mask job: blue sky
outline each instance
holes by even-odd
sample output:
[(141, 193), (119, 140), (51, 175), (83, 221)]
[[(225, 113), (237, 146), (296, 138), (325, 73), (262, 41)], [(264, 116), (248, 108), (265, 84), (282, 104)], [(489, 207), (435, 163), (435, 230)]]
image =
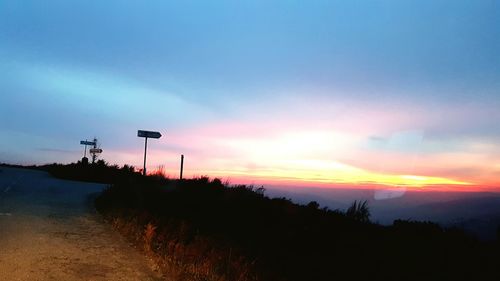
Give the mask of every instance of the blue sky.
[[(481, 163), (499, 155), (500, 113), (500, 5), (497, 1), (147, 1), (0, 1), (0, 98), (1, 138), (0, 161), (19, 163), (71, 162), (80, 157), (79, 139), (98, 136), (105, 151), (104, 157), (110, 162), (140, 164), (141, 140), (135, 137), (136, 129), (152, 129), (164, 131), (165, 138), (158, 142), (151, 164), (173, 167), (178, 154), (187, 152), (197, 161), (192, 173), (208, 172), (259, 175), (259, 171), (284, 171), (288, 165), (277, 163), (270, 167), (266, 158), (249, 159), (258, 154), (246, 149), (259, 142), (270, 148), (278, 140), (294, 143), (284, 136), (299, 134), (314, 135), (335, 134), (335, 141), (316, 144), (320, 146), (343, 145), (342, 153), (329, 147), (291, 156), (291, 151), (278, 155), (287, 161), (335, 161), (368, 171), (395, 174), (407, 157), (423, 157), (422, 164), (407, 169), (416, 174), (469, 179), (452, 171), (483, 171), (490, 182), (500, 174), (500, 166), (494, 161), (487, 170)], [(364, 159), (372, 154), (387, 159), (383, 169)], [(245, 144), (228, 152), (226, 141)], [(435, 160), (450, 169), (425, 164)], [(319, 166), (301, 166), (301, 170), (313, 170)], [(246, 163), (242, 168), (234, 163)]]

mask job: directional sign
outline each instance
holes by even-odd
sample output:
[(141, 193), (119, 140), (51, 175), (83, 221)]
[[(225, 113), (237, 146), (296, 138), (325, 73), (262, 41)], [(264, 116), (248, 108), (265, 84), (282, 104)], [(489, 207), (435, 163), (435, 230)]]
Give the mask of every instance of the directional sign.
[(137, 136), (140, 137), (151, 138), (155, 138), (157, 139), (161, 137), (162, 136), (160, 132), (151, 131), (139, 130), (138, 131)]
[(144, 164), (143, 173), (144, 177), (146, 174), (146, 162), (147, 148), (147, 144), (148, 138), (153, 138), (158, 139), (162, 136), (160, 132), (151, 131), (139, 130), (138, 129), (137, 135), (138, 137), (142, 137), (145, 138), (144, 160)]
[(88, 151), (93, 154), (96, 153), (102, 153), (103, 150), (101, 149), (96, 148), (92, 148)]
[(81, 141), (80, 144), (83, 145), (92, 145), (90, 146), (96, 145), (96, 143), (91, 141)]

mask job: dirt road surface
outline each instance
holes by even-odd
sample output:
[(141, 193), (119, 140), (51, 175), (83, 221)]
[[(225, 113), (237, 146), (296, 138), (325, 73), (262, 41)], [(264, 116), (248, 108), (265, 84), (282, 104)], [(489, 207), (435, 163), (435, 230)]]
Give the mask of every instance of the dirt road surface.
[(91, 196), (103, 189), (105, 185), (67, 181), (56, 179), (41, 171), (0, 167), (0, 280), (69, 280), (163, 280), (159, 274), (153, 270), (154, 266), (150, 261), (110, 227), (95, 212), (90, 201)]

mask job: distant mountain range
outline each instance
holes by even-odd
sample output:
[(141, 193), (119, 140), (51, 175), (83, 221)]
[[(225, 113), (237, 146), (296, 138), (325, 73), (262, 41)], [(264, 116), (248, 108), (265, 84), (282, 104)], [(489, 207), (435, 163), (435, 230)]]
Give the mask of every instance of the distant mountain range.
[(496, 195), (476, 198), (466, 198), (444, 202), (425, 204), (406, 210), (401, 211), (412, 215), (419, 220), (428, 220), (435, 221), (445, 226), (454, 226), (462, 228), (482, 239), (496, 239), (497, 230), (500, 225), (500, 196)]
[(448, 227), (454, 226), (462, 228), (468, 232), (482, 239), (496, 239), (497, 229), (500, 224), (500, 193), (480, 192), (437, 192), (394, 190), (378, 191), (363, 189), (338, 189), (316, 188), (269, 186), (265, 193), (271, 197), (287, 197), (298, 203), (306, 204), (311, 201), (316, 201), (323, 207), (327, 207), (331, 209), (345, 209), (355, 200), (368, 200), (372, 216), (372, 221), (384, 224), (391, 224), (396, 219), (427, 221), (435, 222)]

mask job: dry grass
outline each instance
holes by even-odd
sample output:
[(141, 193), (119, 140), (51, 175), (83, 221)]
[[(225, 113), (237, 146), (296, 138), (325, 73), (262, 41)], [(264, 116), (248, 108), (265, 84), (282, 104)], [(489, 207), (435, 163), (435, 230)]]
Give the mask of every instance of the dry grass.
[(152, 250), (152, 243), (154, 238), (156, 234), (156, 228), (158, 228), (151, 223), (148, 223), (145, 227), (143, 236), (144, 242), (144, 248), (146, 252), (151, 252)]
[(232, 280), (245, 281), (259, 281), (252, 269), (252, 264), (247, 261), (240, 255), (233, 253), (233, 249), (226, 249), (224, 250), (213, 248), (214, 242), (207, 238), (201, 237), (196, 237), (189, 243), (185, 243), (175, 238), (180, 236), (183, 229), (190, 227), (181, 225), (179, 231), (174, 230), (158, 233), (158, 227), (152, 223), (148, 223), (141, 229), (138, 218), (130, 219), (118, 218), (114, 218), (111, 223), (119, 232), (134, 242), (138, 247), (142, 248), (147, 255), (153, 259), (165, 277), (180, 281), (228, 281)]
[(150, 176), (151, 176), (163, 179), (168, 179), (169, 177), (166, 172), (166, 169), (164, 165), (160, 165), (152, 172), (147, 174)]

